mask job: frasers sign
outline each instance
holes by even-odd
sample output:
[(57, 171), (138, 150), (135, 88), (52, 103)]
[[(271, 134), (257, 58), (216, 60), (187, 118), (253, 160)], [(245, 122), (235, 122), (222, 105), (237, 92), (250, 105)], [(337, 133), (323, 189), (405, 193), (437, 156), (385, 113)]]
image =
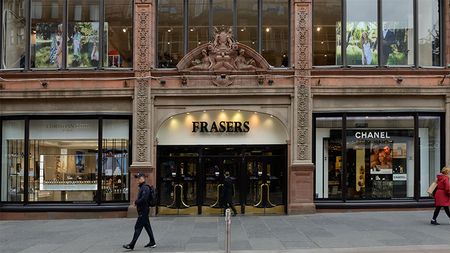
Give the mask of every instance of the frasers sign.
[(358, 139), (390, 139), (388, 132), (378, 131), (359, 131), (355, 133), (355, 137)]
[(222, 121), (218, 122), (214, 121), (210, 123), (203, 121), (193, 121), (192, 124), (192, 132), (195, 133), (199, 132), (204, 133), (225, 133), (223, 132), (230, 133), (246, 133), (250, 131), (249, 121), (239, 122), (241, 121)]

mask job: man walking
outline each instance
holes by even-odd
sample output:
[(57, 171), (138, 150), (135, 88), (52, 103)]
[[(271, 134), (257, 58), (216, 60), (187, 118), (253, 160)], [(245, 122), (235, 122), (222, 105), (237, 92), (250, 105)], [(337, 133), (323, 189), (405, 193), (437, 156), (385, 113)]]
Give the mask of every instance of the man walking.
[(135, 226), (135, 230), (134, 235), (132, 240), (129, 244), (123, 245), (123, 248), (133, 250), (136, 243), (141, 232), (144, 227), (148, 234), (151, 241), (143, 247), (155, 248), (156, 246), (152, 230), (149, 219), (149, 215), (150, 207), (149, 209), (150, 198), (152, 197), (151, 190), (150, 186), (145, 182), (145, 175), (142, 173), (137, 173), (136, 177), (138, 181), (139, 187), (139, 191), (137, 199), (135, 202), (136, 209), (137, 207), (138, 217)]
[(224, 211), (224, 215), (225, 213), (227, 208), (231, 208), (233, 212), (233, 216), (236, 216), (237, 212), (233, 204), (233, 194), (234, 196), (233, 182), (228, 171), (227, 170), (224, 174), (225, 177), (224, 182), (223, 191)]

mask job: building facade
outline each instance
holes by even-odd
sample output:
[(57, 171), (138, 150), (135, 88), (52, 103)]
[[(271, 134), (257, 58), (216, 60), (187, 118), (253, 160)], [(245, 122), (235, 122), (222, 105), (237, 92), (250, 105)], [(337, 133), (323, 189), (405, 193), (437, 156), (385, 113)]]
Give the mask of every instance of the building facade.
[(0, 125), (1, 129), (0, 218), (121, 217), (133, 215), (137, 186), (133, 176), (138, 172), (146, 173), (149, 182), (156, 185), (159, 196), (157, 215), (174, 214), (207, 215), (220, 213), (223, 173), (229, 171), (234, 182), (234, 200), (239, 212), (245, 214), (285, 214), (310, 213), (320, 209), (427, 207), (434, 203), (425, 191), (442, 166), (450, 163), (450, 131), (449, 101), (450, 25), (448, 0), (250, 0), (246, 1), (184, 0), (59, 0), (5, 0), (2, 6), (2, 37), (0, 81)]

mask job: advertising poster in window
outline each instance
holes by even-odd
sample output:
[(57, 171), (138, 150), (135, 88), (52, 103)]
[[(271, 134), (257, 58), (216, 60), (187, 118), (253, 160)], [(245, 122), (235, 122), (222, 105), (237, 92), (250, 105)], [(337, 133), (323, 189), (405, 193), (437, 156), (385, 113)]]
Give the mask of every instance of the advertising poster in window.
[[(346, 33), (347, 46), (346, 50), (347, 56), (347, 61), (348, 65), (372, 65), (377, 64), (378, 60), (377, 45), (377, 22), (347, 22), (347, 35)], [(338, 47), (337, 50), (341, 50)]]
[(392, 174), (393, 172), (392, 161), (392, 143), (380, 143), (378, 144), (374, 142), (372, 144), (371, 142), (370, 155), (370, 165), (371, 171), (370, 169), (371, 174)]
[(33, 68), (62, 68), (62, 62), (63, 28), (63, 24), (47, 23), (38, 23), (32, 32), (31, 37), (31, 50), (35, 52), (33, 60), (32, 56), (31, 64)]
[(99, 62), (99, 47), (98, 43), (99, 37), (99, 22), (78, 22), (73, 25), (69, 25), (68, 40), (67, 62), (69, 67), (97, 67)]

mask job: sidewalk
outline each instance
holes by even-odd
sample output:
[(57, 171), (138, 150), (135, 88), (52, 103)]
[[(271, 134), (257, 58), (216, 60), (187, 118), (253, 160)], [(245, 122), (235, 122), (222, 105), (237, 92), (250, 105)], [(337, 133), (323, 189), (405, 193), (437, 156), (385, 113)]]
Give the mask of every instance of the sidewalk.
[[(431, 252), (450, 252), (450, 221), (443, 211), (438, 220), (443, 225), (433, 226), (429, 224), (431, 211), (403, 211), (397, 212), (324, 213), (310, 215), (288, 216), (241, 216), (233, 217), (232, 226), (232, 252), (246, 253), (265, 252), (302, 253), (361, 252), (365, 253), (386, 252)], [(10, 253), (85, 252), (126, 252), (120, 246), (129, 242), (133, 234), (134, 219), (102, 219), (98, 220), (61, 220), (39, 221), (0, 221), (0, 252)], [(223, 252), (224, 217), (195, 217), (165, 216), (151, 219), (158, 247), (150, 250), (142, 247), (149, 239), (143, 230), (134, 252)]]

